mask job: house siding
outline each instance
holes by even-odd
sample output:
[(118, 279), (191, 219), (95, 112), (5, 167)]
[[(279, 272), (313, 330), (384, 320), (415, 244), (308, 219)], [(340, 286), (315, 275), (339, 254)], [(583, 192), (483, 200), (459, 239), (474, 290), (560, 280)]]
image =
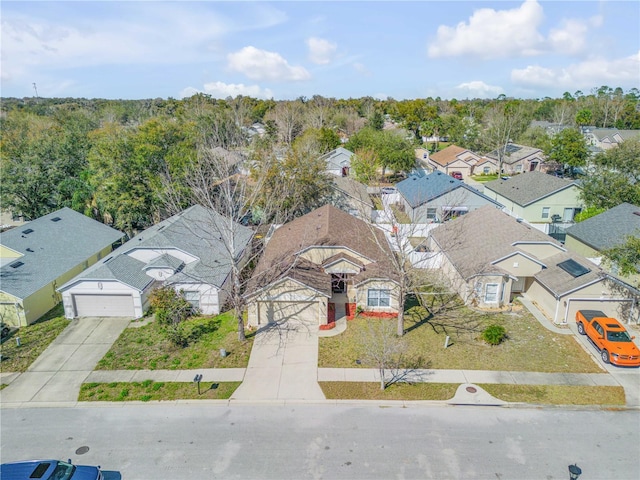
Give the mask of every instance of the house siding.
[(577, 239), (569, 234), (567, 234), (564, 246), (569, 250), (577, 253), (587, 258), (595, 258), (601, 256), (600, 252)]
[(467, 207), (469, 212), (475, 210), (485, 205), (493, 205), (489, 200), (482, 197), (465, 188), (461, 187), (453, 191), (447, 193), (436, 198), (413, 209), (405, 199), (401, 195), (400, 197), (406, 213), (411, 217), (413, 223), (428, 223), (432, 221), (427, 218), (427, 210), (431, 208), (436, 208), (438, 219), (441, 221), (445, 214), (442, 207)]
[[(564, 208), (580, 208), (582, 204), (579, 198), (579, 189), (575, 185), (554, 194), (550, 195), (524, 207), (488, 188), (484, 190), (485, 195), (501, 203), (512, 215), (523, 219), (530, 223), (551, 223), (552, 215), (559, 215), (561, 219), (564, 217)], [(548, 207), (549, 211), (547, 219), (542, 216), (544, 207)]]
[[(370, 280), (357, 285), (355, 292), (356, 305), (363, 308), (365, 311), (389, 313), (397, 313), (399, 308), (398, 289), (397, 284), (391, 282), (379, 280)], [(368, 306), (368, 291), (372, 289), (379, 290), (390, 290), (390, 306)]]
[(289, 280), (284, 280), (266, 289), (256, 296), (252, 298), (248, 305), (247, 325), (255, 327), (267, 324), (267, 313), (264, 307), (270, 302), (281, 302), (289, 304), (294, 304), (300, 302), (313, 302), (317, 303), (317, 319), (319, 324), (327, 324), (327, 298), (315, 291), (296, 282)]

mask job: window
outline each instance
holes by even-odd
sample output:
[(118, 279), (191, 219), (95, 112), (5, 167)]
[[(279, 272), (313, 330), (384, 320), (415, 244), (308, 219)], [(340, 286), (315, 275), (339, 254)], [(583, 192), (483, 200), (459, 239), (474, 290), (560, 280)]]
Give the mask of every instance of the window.
[(542, 218), (545, 219), (549, 218), (550, 211), (550, 207), (543, 207), (542, 210)]
[(565, 208), (564, 210), (563, 221), (566, 222), (570, 222), (573, 220), (574, 216), (574, 209), (572, 208)]
[(522, 172), (522, 165), (517, 165), (515, 169), (515, 171), (519, 173), (520, 172)]
[(183, 293), (185, 300), (187, 300), (193, 307), (197, 309), (199, 308), (200, 300), (200, 292), (198, 291), (184, 291)]
[(498, 292), (499, 284), (495, 283), (490, 283), (492, 284), (486, 284), (484, 303), (497, 303), (498, 301)]
[(368, 291), (367, 306), (374, 307), (388, 307), (390, 304), (390, 290), (386, 289), (369, 289)]
[(437, 212), (437, 208), (427, 208), (427, 214), (426, 212), (427, 218), (428, 219), (435, 220), (436, 218)]
[(490, 168), (489, 166), (485, 166), (484, 168), (483, 166), (483, 174), (488, 175), (490, 172)]

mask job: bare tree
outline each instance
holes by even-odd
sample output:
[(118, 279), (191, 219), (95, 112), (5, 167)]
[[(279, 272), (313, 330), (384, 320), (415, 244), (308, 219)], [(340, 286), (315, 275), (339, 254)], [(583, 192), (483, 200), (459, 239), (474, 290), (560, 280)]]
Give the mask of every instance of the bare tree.
[(304, 106), (300, 100), (286, 101), (278, 102), (274, 110), (269, 112), (265, 118), (274, 120), (277, 126), (281, 141), (287, 145), (291, 145), (294, 139), (302, 132), (303, 122)]
[(502, 174), (503, 166), (507, 148), (512, 139), (520, 135), (526, 128), (528, 124), (528, 119), (522, 103), (514, 100), (500, 102), (489, 110), (485, 117), (486, 124), (483, 139), (488, 150), (495, 149), (498, 157), (498, 175)]

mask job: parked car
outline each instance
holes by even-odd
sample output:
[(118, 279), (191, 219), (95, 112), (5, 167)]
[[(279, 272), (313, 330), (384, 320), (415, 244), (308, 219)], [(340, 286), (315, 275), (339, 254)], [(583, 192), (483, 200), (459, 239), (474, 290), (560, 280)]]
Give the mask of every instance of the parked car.
[(581, 335), (586, 335), (599, 351), (602, 359), (606, 363), (622, 366), (640, 366), (640, 351), (633, 341), (634, 337), (630, 336), (624, 327), (617, 319), (609, 317), (603, 312), (596, 310), (580, 310), (576, 312), (576, 320), (578, 331)]
[(449, 175), (458, 180), (463, 180), (463, 176), (461, 172), (457, 171), (452, 171)]
[(381, 193), (384, 194), (395, 194), (397, 191), (395, 187), (382, 187), (381, 189)]
[(99, 466), (72, 465), (70, 460), (66, 462), (50, 459), (44, 460), (36, 460), (7, 463), (0, 465), (0, 478), (10, 480), (28, 480), (32, 479), (51, 480), (102, 480), (103, 477)]

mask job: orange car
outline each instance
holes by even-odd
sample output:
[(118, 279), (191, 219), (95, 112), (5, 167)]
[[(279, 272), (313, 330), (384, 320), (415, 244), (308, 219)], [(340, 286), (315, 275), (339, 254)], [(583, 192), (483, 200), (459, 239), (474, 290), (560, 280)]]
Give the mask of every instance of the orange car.
[(581, 310), (576, 313), (577, 328), (580, 334), (587, 336), (600, 352), (601, 357), (604, 362), (620, 366), (640, 366), (640, 350), (633, 341), (634, 337), (630, 336), (621, 323), (616, 319), (608, 317), (603, 312), (595, 310)]

